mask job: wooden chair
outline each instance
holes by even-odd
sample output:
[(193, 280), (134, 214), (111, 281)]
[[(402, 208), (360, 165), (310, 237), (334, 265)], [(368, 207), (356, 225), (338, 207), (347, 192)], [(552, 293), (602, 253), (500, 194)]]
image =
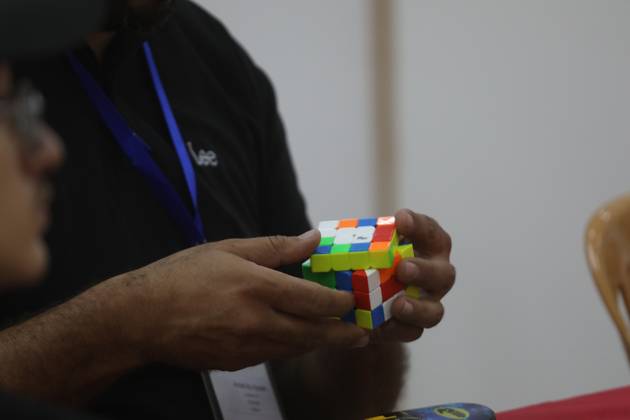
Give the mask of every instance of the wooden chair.
[[(630, 327), (626, 321), (630, 316), (630, 195), (625, 195), (607, 204), (592, 217), (587, 227), (586, 236), (586, 248), (587, 260), (596, 285), (607, 309), (623, 341), (628, 358), (630, 362)], [(628, 317), (624, 318), (623, 310)]]

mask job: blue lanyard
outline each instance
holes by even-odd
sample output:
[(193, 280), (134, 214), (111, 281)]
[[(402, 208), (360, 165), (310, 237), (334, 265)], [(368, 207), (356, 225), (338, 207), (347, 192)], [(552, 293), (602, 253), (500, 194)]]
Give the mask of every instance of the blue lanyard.
[(147, 180), (152, 191), (182, 231), (190, 245), (196, 245), (206, 242), (203, 225), (199, 210), (196, 178), (192, 163), (163, 85), (149, 43), (145, 42), (143, 46), (146, 59), (156, 93), (176, 152), (185, 176), (186, 182), (193, 206), (194, 211), (192, 215), (183, 200), (171, 182), (159, 167), (151, 155), (150, 149), (128, 125), (121, 114), (93, 77), (72, 53), (68, 54), (69, 61), (89, 98), (121, 148), (132, 164)]

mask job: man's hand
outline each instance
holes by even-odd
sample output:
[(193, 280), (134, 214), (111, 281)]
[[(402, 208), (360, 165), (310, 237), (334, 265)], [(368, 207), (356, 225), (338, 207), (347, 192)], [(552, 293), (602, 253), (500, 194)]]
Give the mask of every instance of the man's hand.
[[(449, 260), (451, 248), (451, 238), (433, 219), (407, 210), (401, 210), (396, 213), (396, 228), (401, 237), (413, 242), (416, 257), (400, 262), (397, 272), (398, 280), (408, 285), (414, 285), (423, 290), (424, 294), (420, 300), (403, 297), (397, 299), (392, 308), (393, 318), (372, 332), (369, 347), (347, 351), (332, 351), (323, 349), (298, 359), (276, 364), (275, 369), (282, 394), (286, 395), (288, 417), (311, 419), (358, 419), (392, 411), (401, 391), (407, 366), (407, 353), (402, 343), (416, 340), (421, 336), (424, 329), (437, 325), (443, 317), (444, 310), (440, 301), (453, 286), (455, 278), (455, 271)], [(305, 405), (313, 406), (307, 413), (302, 409)], [(314, 405), (311, 401), (319, 401)]]
[(129, 370), (154, 362), (159, 362), (197, 369), (238, 369), (264, 361), (299, 355), (317, 348), (345, 348), (365, 345), (369, 336), (360, 328), (330, 318), (343, 316), (354, 306), (352, 294), (329, 289), (270, 269), (307, 259), (320, 241), (319, 232), (313, 231), (299, 237), (272, 237), (218, 242), (185, 250), (138, 270), (109, 279), (66, 302), (29, 320), (0, 332), (0, 389), (41, 399), (79, 404), (88, 400)]
[(415, 213), (410, 210), (401, 210), (396, 213), (396, 226), (400, 236), (413, 242), (416, 257), (407, 259), (400, 263), (397, 272), (398, 280), (405, 284), (419, 287), (424, 293), (420, 300), (403, 297), (397, 299), (392, 308), (393, 317), (391, 321), (373, 333), (372, 341), (393, 341), (410, 342), (419, 338), (425, 328), (431, 328), (440, 322), (444, 314), (444, 307), (440, 301), (450, 290), (453, 286), (455, 281), (455, 268), (450, 262), (451, 238), (436, 221), (429, 217)]
[(352, 294), (329, 289), (271, 269), (299, 262), (309, 257), (319, 242), (319, 233), (315, 230), (298, 237), (271, 237), (243, 240), (229, 240), (205, 245), (186, 250), (131, 273), (114, 279), (112, 286), (131, 285), (138, 300), (132, 311), (126, 331), (140, 347), (146, 362), (163, 362), (196, 369), (236, 370), (265, 361), (294, 356), (322, 347), (351, 347), (366, 344), (368, 336), (359, 328), (331, 318), (343, 316), (353, 308), (354, 300)]

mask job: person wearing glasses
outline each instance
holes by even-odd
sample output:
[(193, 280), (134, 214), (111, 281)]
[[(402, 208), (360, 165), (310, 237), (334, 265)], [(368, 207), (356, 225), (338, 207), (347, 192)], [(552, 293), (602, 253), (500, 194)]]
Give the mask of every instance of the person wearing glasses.
[[(105, 10), (104, 3), (97, 1), (86, 7), (85, 0), (68, 0), (63, 10), (46, 0), (3, 0), (0, 4), (0, 294), (16, 288), (21, 289), (35, 286), (42, 278), (48, 263), (48, 252), (43, 235), (49, 223), (49, 208), (53, 192), (49, 178), (59, 167), (63, 158), (63, 148), (57, 136), (43, 120), (44, 98), (27, 80), (15, 80), (10, 60), (39, 56), (53, 53), (77, 44), (85, 34), (98, 27)], [(56, 419), (79, 420), (88, 418), (25, 397), (0, 392), (0, 419)], [(73, 23), (60, 28), (56, 21), (65, 18), (69, 13), (77, 19)], [(31, 370), (30, 375), (37, 376), (37, 372)], [(25, 375), (29, 367), (25, 366)]]
[(424, 289), (427, 296), (419, 301), (400, 297), (393, 306), (394, 319), (374, 334), (336, 320), (354, 307), (353, 295), (297, 280), (295, 267), (312, 253), (321, 239), (318, 231), (310, 228), (270, 81), (216, 18), (189, 0), (110, 0), (111, 12), (103, 28), (88, 35), (81, 47), (45, 59), (23, 60), (16, 65), (17, 74), (30, 78), (48, 99), (46, 120), (64, 138), (67, 163), (57, 175), (51, 229), (46, 239), (51, 249), (51, 270), (44, 282), (32, 289), (0, 298), (0, 317), (9, 327), (0, 332), (0, 388), (52, 401), (87, 405), (90, 411), (117, 418), (202, 419), (214, 418), (198, 370), (235, 370), (270, 361), (288, 418), (359, 418), (390, 410), (399, 396), (406, 367), (404, 343), (413, 341), (441, 321), (444, 310), (441, 301), (453, 285), (455, 273), (450, 261), (451, 239), (433, 219), (405, 209), (396, 213), (398, 231), (414, 243), (418, 256), (399, 265), (399, 279)]

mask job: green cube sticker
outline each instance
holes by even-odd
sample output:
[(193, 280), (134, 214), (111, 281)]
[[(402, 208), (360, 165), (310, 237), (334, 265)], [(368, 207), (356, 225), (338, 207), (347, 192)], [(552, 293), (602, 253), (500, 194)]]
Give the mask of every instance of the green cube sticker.
[(406, 244), (404, 245), (400, 245), (398, 248), (398, 252), (400, 255), (402, 259), (413, 258), (415, 255), (414, 251), (413, 246), (412, 244)]
[(353, 270), (357, 270), (368, 269), (370, 266), (369, 255), (369, 251), (358, 251), (354, 252), (350, 252), (349, 256), (351, 268)]
[(360, 327), (369, 330), (373, 329), (373, 324), (372, 315), (371, 311), (363, 310), (359, 309), (355, 311), (356, 324)]
[(336, 282), (335, 273), (331, 271), (325, 272), (313, 272), (311, 265), (311, 260), (308, 260), (302, 264), (302, 269), (303, 277), (307, 280), (314, 282), (326, 287), (332, 288), (336, 288)]
[(350, 243), (346, 245), (333, 245), (330, 256), (332, 269), (335, 271), (342, 271), (349, 270), (351, 267), (349, 253), (351, 247)]
[(405, 291), (406, 295), (407, 296), (414, 299), (419, 299), (422, 297), (423, 293), (421, 289), (419, 287), (415, 286), (408, 286)]
[(331, 264), (331, 254), (316, 254), (311, 256), (311, 263), (313, 272), (326, 272), (330, 271), (332, 267)]
[(322, 237), (320, 241), (320, 246), (333, 246), (335, 238), (333, 237)]

